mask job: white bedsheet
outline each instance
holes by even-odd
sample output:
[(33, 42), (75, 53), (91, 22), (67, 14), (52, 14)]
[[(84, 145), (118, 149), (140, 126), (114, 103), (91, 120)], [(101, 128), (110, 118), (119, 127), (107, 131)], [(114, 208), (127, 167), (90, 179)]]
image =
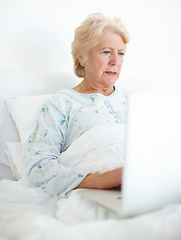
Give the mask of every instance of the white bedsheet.
[[(88, 201), (80, 196), (78, 192), (84, 190), (76, 190), (71, 192), (68, 198), (57, 199), (53, 196), (51, 196), (42, 189), (28, 183), (26, 179), (22, 179), (18, 181), (4, 180), (0, 181), (0, 240), (4, 239), (21, 240), (54, 240), (58, 239), (65, 240), (69, 239), (90, 240), (115, 240), (119, 239), (123, 240), (142, 239), (151, 240), (155, 239), (174, 240), (181, 240), (181, 204), (173, 204), (154, 212), (133, 218), (123, 219), (117, 219), (102, 208), (93, 203)], [(71, 161), (71, 155), (76, 156), (75, 166), (85, 167), (80, 159), (85, 158), (86, 163), (92, 164), (92, 171), (96, 172), (100, 169), (102, 156), (105, 154), (105, 148), (109, 153), (110, 147), (115, 157), (109, 166), (99, 171), (105, 171), (118, 166), (123, 161), (118, 161), (118, 157), (124, 158), (124, 153), (118, 151), (118, 145), (121, 144), (124, 150), (124, 139), (117, 134), (113, 145), (110, 134), (100, 127), (100, 131), (104, 131), (104, 144), (98, 144), (100, 139), (96, 133), (92, 130), (88, 132), (72, 144), (70, 148), (63, 155), (61, 161)], [(90, 147), (89, 149), (85, 143), (85, 139), (89, 139)], [(118, 129), (114, 128), (113, 130), (114, 134)], [(95, 158), (101, 160), (95, 162)], [(84, 148), (80, 147), (84, 143)], [(98, 146), (96, 150), (94, 146)]]
[[(112, 218), (99, 220), (91, 220), (89, 216), (90, 212), (93, 217), (97, 212), (92, 211), (89, 203), (79, 197), (78, 197), (77, 201), (67, 203), (72, 206), (69, 213), (67, 213), (67, 218), (70, 218), (70, 212), (75, 216), (76, 211), (72, 211), (72, 209), (79, 208), (79, 213), (77, 223), (71, 224), (66, 224), (63, 218), (57, 217), (59, 214), (59, 205), (65, 203), (60, 200), (57, 201), (54, 197), (50, 196), (40, 188), (31, 186), (21, 180), (15, 182), (8, 180), (2, 180), (0, 183), (0, 236), (5, 237), (0, 239), (25, 240), (38, 240), (42, 239), (49, 240), (59, 239), (63, 240), (72, 239), (86, 240), (90, 239), (99, 240), (115, 240), (119, 239), (126, 240), (138, 239), (151, 240), (155, 239), (174, 240), (181, 240), (181, 205), (178, 204), (170, 205), (158, 211), (133, 218), (120, 220)], [(87, 205), (88, 212), (85, 222), (80, 221), (82, 210), (82, 204), (84, 205), (83, 210)], [(74, 194), (74, 201), (78, 195)]]

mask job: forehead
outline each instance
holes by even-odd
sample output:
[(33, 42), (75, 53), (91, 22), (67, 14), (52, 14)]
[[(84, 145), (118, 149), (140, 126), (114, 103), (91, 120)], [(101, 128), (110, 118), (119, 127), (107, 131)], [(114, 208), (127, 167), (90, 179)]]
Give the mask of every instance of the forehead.
[(98, 49), (106, 47), (121, 49), (123, 49), (125, 45), (123, 40), (119, 34), (109, 31), (105, 31), (98, 39), (97, 43), (95, 47), (96, 48)]

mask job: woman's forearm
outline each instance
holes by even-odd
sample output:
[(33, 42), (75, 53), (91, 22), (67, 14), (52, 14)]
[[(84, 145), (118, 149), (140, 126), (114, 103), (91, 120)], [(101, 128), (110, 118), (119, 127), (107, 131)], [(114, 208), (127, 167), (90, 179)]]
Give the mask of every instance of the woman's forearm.
[(122, 176), (123, 168), (119, 168), (114, 170), (99, 174), (91, 174), (87, 175), (84, 179), (76, 188), (87, 188), (104, 189), (108, 189), (116, 187), (120, 185), (121, 185), (122, 181)]

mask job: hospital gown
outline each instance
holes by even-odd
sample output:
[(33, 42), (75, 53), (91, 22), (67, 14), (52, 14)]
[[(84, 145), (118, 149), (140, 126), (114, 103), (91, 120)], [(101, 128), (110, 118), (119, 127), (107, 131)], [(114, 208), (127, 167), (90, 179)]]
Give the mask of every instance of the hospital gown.
[(52, 96), (41, 108), (39, 114), (37, 125), (33, 133), (29, 137), (24, 146), (24, 152), (23, 156), (24, 164), (28, 179), (35, 184), (45, 189), (49, 193), (58, 196), (58, 197), (65, 196), (73, 189), (80, 184), (80, 183), (90, 172), (86, 171), (83, 169), (79, 169), (63, 166), (59, 160), (61, 153), (67, 150), (71, 143), (89, 129), (93, 127), (105, 124), (107, 125), (116, 124), (126, 124), (126, 118), (127, 96), (127, 91), (123, 89), (119, 89), (115, 88), (115, 90), (111, 95), (107, 96), (97, 93), (85, 94), (79, 93), (68, 87), (64, 87), (57, 93)]

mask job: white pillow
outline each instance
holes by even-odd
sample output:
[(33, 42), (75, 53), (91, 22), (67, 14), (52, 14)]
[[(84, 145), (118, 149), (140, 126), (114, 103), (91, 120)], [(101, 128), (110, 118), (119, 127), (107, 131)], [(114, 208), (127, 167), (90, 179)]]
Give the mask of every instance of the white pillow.
[(41, 107), (46, 100), (51, 97), (51, 93), (46, 95), (25, 96), (21, 96), (14, 99), (9, 99), (5, 100), (6, 104), (7, 104), (8, 110), (11, 115), (14, 122), (19, 133), (21, 143), (24, 144), (36, 125), (37, 121), (38, 113)]
[(26, 177), (26, 172), (25, 172), (22, 160), (22, 146), (21, 142), (7, 142), (5, 148), (5, 152), (7, 156), (9, 161), (12, 174), (15, 179), (18, 180)]

